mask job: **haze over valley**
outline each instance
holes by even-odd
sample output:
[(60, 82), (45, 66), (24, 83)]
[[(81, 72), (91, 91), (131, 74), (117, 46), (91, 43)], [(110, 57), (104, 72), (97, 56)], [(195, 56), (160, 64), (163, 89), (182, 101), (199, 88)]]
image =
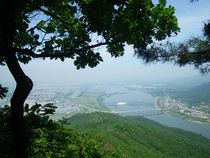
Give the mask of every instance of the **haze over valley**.
[[(90, 113), (97, 112), (110, 113), (125, 116), (142, 116), (168, 126), (180, 128), (203, 135), (210, 138), (210, 104), (209, 95), (210, 85), (208, 81), (208, 77), (203, 77), (202, 80), (198, 77), (194, 77), (184, 78), (179, 80), (175, 80), (166, 82), (158, 82), (154, 83), (150, 82), (133, 82), (109, 83), (74, 85), (66, 84), (60, 85), (40, 84), (32, 91), (27, 100), (28, 105), (33, 105), (36, 103), (44, 104), (51, 103), (57, 107), (56, 111), (52, 118), (56, 120), (64, 118), (67, 118), (79, 113)], [(12, 93), (12, 87), (6, 98), (2, 100), (0, 104), (4, 105), (8, 104)]]

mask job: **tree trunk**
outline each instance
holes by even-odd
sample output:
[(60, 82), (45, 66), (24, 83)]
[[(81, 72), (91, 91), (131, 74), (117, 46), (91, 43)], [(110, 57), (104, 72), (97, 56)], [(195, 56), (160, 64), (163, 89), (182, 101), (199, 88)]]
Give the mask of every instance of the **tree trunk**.
[(14, 53), (14, 55), (10, 55), (6, 57), (6, 62), (8, 67), (14, 78), (16, 82), (16, 88), (13, 95), (11, 99), (11, 116), (12, 132), (14, 140), (15, 156), (15, 158), (27, 158), (27, 141), (24, 137), (23, 128), (23, 111), (24, 103), (31, 90), (33, 86), (33, 84), (30, 78), (25, 75), (21, 68), (15, 55)]
[(14, 150), (15, 158), (27, 158), (27, 146), (25, 138), (24, 140), (23, 125), (23, 109), (24, 103), (31, 90), (33, 86), (33, 84), (30, 78), (25, 75), (19, 64), (17, 59), (16, 54), (12, 49), (14, 41), (14, 38), (16, 34), (16, 17), (18, 13), (18, 8), (17, 4), (21, 1), (15, 0), (1, 0), (0, 3), (1, 4), (0, 9), (0, 21), (1, 19), (0, 28), (0, 51), (1, 51), (0, 55), (5, 57), (5, 59), (6, 63), (16, 82), (16, 88), (13, 95), (11, 99), (11, 116), (12, 132), (14, 140)]

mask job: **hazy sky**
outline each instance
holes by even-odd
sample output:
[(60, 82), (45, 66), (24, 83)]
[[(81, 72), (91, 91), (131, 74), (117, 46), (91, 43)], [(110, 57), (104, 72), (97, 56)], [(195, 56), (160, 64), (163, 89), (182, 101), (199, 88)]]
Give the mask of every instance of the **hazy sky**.
[[(73, 64), (72, 60), (65, 60), (65, 62), (57, 61), (44, 60), (37, 59), (33, 61), (26, 65), (22, 65), (23, 68), (27, 75), (31, 77), (34, 82), (36, 87), (36, 83), (46, 83), (53, 84), (62, 83), (66, 84), (71, 83), (86, 83), (99, 82), (108, 81), (106, 82), (115, 81), (113, 82), (130, 80), (135, 81), (162, 81), (197, 75), (199, 75), (199, 71), (194, 70), (192, 66), (180, 67), (174, 66), (170, 64), (154, 64), (146, 65), (142, 63), (142, 61), (133, 56), (133, 51), (130, 47), (126, 47), (125, 56), (116, 59), (110, 57), (103, 48), (101, 51), (105, 61), (93, 69), (89, 68), (78, 70), (76, 68)], [(172, 37), (174, 41), (182, 41), (192, 36), (201, 36), (203, 25), (204, 22), (210, 19), (210, 0), (200, 0), (194, 3), (190, 3), (190, 0), (168, 0), (168, 4), (170, 4), (176, 8), (176, 16), (178, 17), (179, 25), (181, 28), (181, 32), (176, 37)], [(0, 82), (3, 83), (14, 82), (12, 77), (7, 68), (0, 66)]]

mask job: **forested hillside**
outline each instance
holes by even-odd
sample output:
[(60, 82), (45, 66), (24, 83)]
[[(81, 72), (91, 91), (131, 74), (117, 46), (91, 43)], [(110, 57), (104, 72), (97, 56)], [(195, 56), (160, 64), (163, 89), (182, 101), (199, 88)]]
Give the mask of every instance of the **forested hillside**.
[(91, 114), (84, 114), (76, 115), (70, 118), (63, 121), (66, 126), (76, 128), (79, 132), (86, 133), (96, 139), (102, 138), (107, 145), (105, 146), (110, 146), (115, 149), (119, 150), (125, 157), (134, 158), (169, 158), (167, 157), (174, 158), (210, 158), (210, 140), (195, 134), (178, 129), (166, 127), (154, 122), (144, 118), (140, 117), (122, 117), (117, 115), (102, 113), (93, 113)]
[[(138, 116), (136, 117), (124, 117), (117, 115), (105, 113), (100, 113), (78, 114), (69, 118), (63, 119), (59, 121), (54, 121), (50, 120), (49, 115), (53, 113), (55, 107), (50, 104), (43, 105), (37, 104), (29, 108), (27, 105), (25, 109), (24, 126), (24, 136), (30, 158), (170, 158), (210, 158), (210, 140), (198, 135), (178, 129), (166, 127), (147, 119)], [(0, 109), (0, 158), (12, 158), (14, 155), (12, 135), (10, 131), (11, 125), (8, 124), (10, 117), (10, 111), (9, 107)]]

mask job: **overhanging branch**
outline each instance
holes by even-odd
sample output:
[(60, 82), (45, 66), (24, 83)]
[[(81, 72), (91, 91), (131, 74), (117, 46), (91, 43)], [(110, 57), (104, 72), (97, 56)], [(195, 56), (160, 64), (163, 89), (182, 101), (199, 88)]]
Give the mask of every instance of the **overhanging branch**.
[(77, 54), (79, 55), (80, 54), (83, 52), (88, 50), (91, 49), (105, 45), (111, 44), (115, 44), (117, 42), (100, 42), (102, 43), (92, 44), (94, 45), (89, 45), (79, 49), (69, 49), (68, 51), (68, 48), (65, 52), (57, 50), (54, 50), (54, 52), (43, 52), (39, 54), (34, 52), (33, 50), (25, 48), (26, 49), (18, 48), (13, 48), (15, 52), (19, 53), (19, 54), (31, 56), (33, 58), (61, 58), (65, 57), (63, 58), (68, 58), (72, 57)]

